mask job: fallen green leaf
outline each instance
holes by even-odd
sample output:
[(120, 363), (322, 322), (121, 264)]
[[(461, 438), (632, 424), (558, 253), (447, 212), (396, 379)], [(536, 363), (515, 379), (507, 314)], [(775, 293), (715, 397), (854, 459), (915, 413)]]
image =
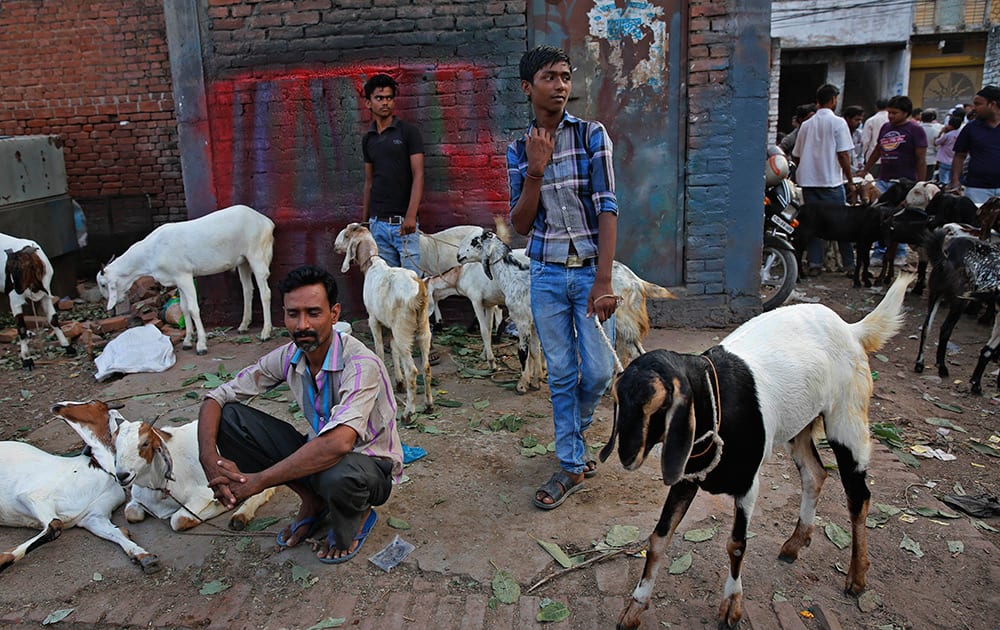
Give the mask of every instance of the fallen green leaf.
[(938, 407), (944, 410), (951, 411), (957, 413), (963, 413), (963, 410), (960, 406), (947, 403), (943, 403), (936, 400), (933, 404)]
[(204, 595), (215, 595), (228, 589), (232, 586), (220, 580), (216, 579), (203, 585), (199, 591), (199, 594)]
[(235, 546), (236, 550), (241, 552), (247, 549), (250, 545), (252, 541), (251, 537), (247, 536), (242, 536), (244, 537), (239, 538)]
[(835, 523), (830, 522), (825, 525), (824, 531), (828, 539), (836, 545), (840, 549), (844, 549), (851, 544), (851, 536), (842, 527)]
[(932, 425), (942, 427), (961, 432), (967, 433), (967, 430), (953, 423), (949, 420), (945, 418), (931, 417), (925, 418), (925, 422)]
[(323, 630), (331, 628), (335, 628), (343, 626), (346, 622), (346, 618), (335, 618), (329, 617), (309, 627), (307, 630)]
[(920, 544), (912, 539), (904, 532), (902, 541), (900, 543), (899, 548), (907, 550), (913, 553), (918, 558), (922, 557), (924, 554), (921, 549)]
[(296, 564), (291, 566), (291, 577), (293, 582), (301, 582), (304, 584), (311, 574), (311, 571), (307, 568)]
[(546, 445), (546, 451), (549, 452), (555, 452), (555, 441), (552, 441)]
[(694, 529), (686, 531), (683, 536), (684, 540), (691, 542), (703, 542), (709, 540), (715, 535), (716, 531), (714, 528), (701, 528), (699, 529)]
[(250, 521), (245, 528), (245, 531), (257, 532), (262, 531), (281, 520), (279, 517), (258, 517)]
[(564, 604), (557, 602), (551, 602), (544, 606), (536, 615), (536, 621), (543, 623), (550, 622), (557, 622), (562, 621), (568, 618), (570, 614), (568, 609)]
[(197, 367), (196, 364), (186, 364), (179, 368), (183, 371), (188, 371)]
[(949, 540), (947, 542), (949, 553), (954, 554), (960, 554), (964, 552), (964, 545), (963, 541), (959, 540)]
[(874, 355), (876, 359), (884, 363), (888, 363), (889, 359), (888, 357), (882, 354), (878, 354)]
[(920, 468), (921, 464), (918, 458), (907, 452), (897, 448), (892, 448), (891, 451), (901, 462), (913, 468)]
[(969, 517), (970, 522), (976, 527), (985, 531), (996, 533), (1000, 532), (1000, 531), (986, 523), (978, 519)]
[(509, 571), (501, 570), (497, 570), (492, 580), (492, 587), (494, 595), (500, 603), (510, 604), (514, 603), (519, 599), (521, 592), (520, 586)]
[(678, 575), (684, 573), (692, 566), (693, 558), (691, 553), (687, 552), (673, 561), (669, 568), (669, 574), (674, 575)]
[(535, 538), (536, 542), (564, 568), (570, 568), (576, 564), (557, 544), (545, 541)]
[(874, 505), (878, 511), (886, 514), (891, 517), (896, 515), (900, 513), (901, 509), (895, 506), (887, 504), (881, 503), (875, 503)]
[(478, 401), (474, 401), (472, 404), (473, 407), (478, 410), (483, 410), (490, 406), (490, 400), (480, 400)]
[(873, 423), (870, 425), (872, 434), (878, 439), (889, 446), (900, 448), (904, 446), (903, 440), (896, 427), (890, 423)]
[(407, 530), (412, 529), (410, 525), (405, 519), (390, 516), (388, 519), (388, 526), (391, 528), (401, 530)]
[(984, 443), (970, 440), (967, 445), (977, 452), (991, 456), (1000, 458), (1000, 450), (996, 449), (989, 445)]
[(456, 400), (445, 398), (438, 398), (434, 401), (437, 406), (452, 408), (457, 408), (462, 406), (461, 402)]
[(921, 516), (928, 518), (933, 518), (938, 516), (938, 510), (934, 508), (926, 507), (917, 507), (914, 511)]
[(68, 608), (66, 609), (61, 609), (54, 611), (48, 615), (42, 623), (42, 625), (48, 625), (58, 623), (64, 619), (76, 609), (74, 608)]
[(955, 512), (950, 511), (945, 509), (937, 509), (937, 515), (944, 518), (951, 519), (956, 519), (961, 518), (961, 515)]
[(639, 528), (636, 526), (613, 525), (605, 536), (605, 543), (611, 547), (622, 547), (639, 541)]

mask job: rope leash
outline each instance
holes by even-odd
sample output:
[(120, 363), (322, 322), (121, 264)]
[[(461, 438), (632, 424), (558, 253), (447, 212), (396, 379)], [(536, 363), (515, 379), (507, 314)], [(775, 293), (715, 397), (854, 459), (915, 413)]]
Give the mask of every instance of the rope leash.
[(615, 373), (616, 375), (620, 374), (625, 370), (607, 334), (604, 330), (601, 322), (600, 322), (595, 312), (593, 319), (595, 325), (599, 331), (602, 338), (605, 344), (610, 351), (615, 363)]

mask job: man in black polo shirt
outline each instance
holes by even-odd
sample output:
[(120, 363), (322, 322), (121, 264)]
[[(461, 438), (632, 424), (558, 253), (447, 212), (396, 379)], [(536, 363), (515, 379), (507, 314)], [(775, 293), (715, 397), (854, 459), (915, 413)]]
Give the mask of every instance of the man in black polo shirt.
[(363, 201), (363, 218), (370, 223), (370, 229), (378, 246), (380, 256), (391, 266), (408, 268), (422, 276), (419, 264), (418, 211), (423, 192), (424, 174), (424, 150), (419, 129), (393, 116), (397, 84), (391, 76), (377, 73), (367, 81), (364, 87), (366, 102), (373, 115), (372, 126), (363, 137), (362, 146), (365, 163), (365, 181)]

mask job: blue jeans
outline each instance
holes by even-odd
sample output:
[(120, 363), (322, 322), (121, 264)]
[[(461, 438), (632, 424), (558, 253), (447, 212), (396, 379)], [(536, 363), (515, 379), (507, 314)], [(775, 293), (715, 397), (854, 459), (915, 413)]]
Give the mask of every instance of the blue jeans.
[[(583, 434), (589, 428), (597, 405), (612, 379), (614, 367), (612, 354), (592, 318), (586, 318), (588, 297), (596, 276), (596, 265), (569, 269), (563, 265), (532, 260), (530, 266), (530, 285), (532, 314), (548, 367), (548, 382), (552, 402), (555, 437), (555, 452), (563, 469), (574, 474), (583, 473), (588, 456)], [(613, 345), (614, 339), (614, 316), (602, 324)]]
[(401, 266), (414, 271), (419, 276), (424, 276), (420, 267), (419, 232), (406, 235), (400, 235), (400, 225), (392, 225), (375, 217), (371, 217), (369, 225), (372, 234), (378, 247), (379, 256), (390, 266), (395, 267)]
[(972, 200), (977, 206), (983, 204), (991, 197), (996, 196), (1000, 196), (1000, 187), (992, 188), (975, 188), (966, 186), (964, 192), (964, 196)]
[(946, 187), (950, 184), (950, 180), (952, 168), (952, 164), (946, 164), (939, 162), (938, 165), (938, 169), (936, 179)]
[[(843, 186), (826, 188), (816, 187), (802, 187), (803, 198), (804, 204), (817, 203), (828, 203), (846, 205), (846, 194)], [(813, 238), (808, 245), (807, 258), (811, 268), (820, 268), (823, 264), (823, 244), (821, 239)], [(849, 241), (840, 241), (838, 245), (845, 268), (854, 267), (854, 253), (852, 245)]]

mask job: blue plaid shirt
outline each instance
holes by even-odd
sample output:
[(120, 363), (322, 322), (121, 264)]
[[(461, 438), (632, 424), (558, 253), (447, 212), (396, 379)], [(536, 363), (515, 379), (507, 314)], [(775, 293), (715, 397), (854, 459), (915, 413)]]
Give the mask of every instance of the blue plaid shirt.
[[(526, 252), (531, 259), (546, 262), (566, 263), (571, 242), (577, 254), (584, 259), (596, 257), (598, 252), (598, 215), (603, 212), (618, 213), (612, 161), (613, 147), (604, 125), (596, 121), (586, 121), (565, 113), (557, 128), (552, 158), (544, 172), (538, 212), (531, 229)], [(515, 206), (521, 194), (527, 171), (525, 136), (536, 126), (534, 120), (526, 133), (508, 146), (507, 157), (511, 210)]]

